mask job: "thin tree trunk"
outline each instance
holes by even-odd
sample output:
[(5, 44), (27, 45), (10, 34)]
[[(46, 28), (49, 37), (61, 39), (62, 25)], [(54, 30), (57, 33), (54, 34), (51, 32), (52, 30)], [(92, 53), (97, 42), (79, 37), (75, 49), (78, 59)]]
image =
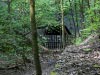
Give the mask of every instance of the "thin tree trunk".
[(32, 51), (33, 49), (34, 59), (36, 71), (36, 75), (42, 75), (42, 72), (39, 58), (39, 51), (38, 46), (37, 35), (37, 31), (35, 17), (35, 0), (30, 0), (30, 18), (31, 22), (32, 36), (32, 47), (33, 47)]
[(7, 4), (8, 2), (8, 12), (10, 15), (11, 7), (11, 0), (8, 0)]
[(77, 37), (77, 35), (79, 36), (80, 35), (79, 32), (79, 26), (78, 21), (78, 17), (77, 13), (78, 15), (77, 9), (77, 5), (76, 0), (74, 0), (74, 8), (76, 21), (77, 30), (78, 34), (75, 36)]
[(75, 30), (74, 34), (75, 32), (75, 39), (76, 37), (76, 26), (74, 17), (72, 5), (71, 0), (69, 0), (71, 12), (72, 19), (74, 26)]
[(82, 17), (84, 22), (84, 1), (82, 0), (82, 4), (80, 10), (81, 8)]
[(88, 6), (89, 10), (90, 8), (90, 0), (87, 0)]
[(62, 31), (62, 37), (63, 49), (65, 46), (65, 34), (64, 21), (64, 15), (63, 4), (63, 0), (61, 0), (61, 19)]
[(84, 27), (85, 29), (84, 21), (84, 17), (85, 19), (84, 14), (84, 9), (85, 11), (84, 7), (85, 9), (84, 4), (84, 0), (80, 0), (80, 8), (81, 20), (82, 24), (81, 22), (82, 27), (81, 25), (82, 30)]

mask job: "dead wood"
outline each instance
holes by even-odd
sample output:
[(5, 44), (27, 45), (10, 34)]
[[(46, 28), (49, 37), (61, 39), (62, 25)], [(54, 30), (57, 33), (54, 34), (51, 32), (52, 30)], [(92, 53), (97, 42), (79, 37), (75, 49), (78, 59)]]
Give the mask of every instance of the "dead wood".
[(87, 45), (91, 40), (95, 40), (98, 36), (97, 34), (91, 34), (90, 36), (83, 41), (80, 45)]

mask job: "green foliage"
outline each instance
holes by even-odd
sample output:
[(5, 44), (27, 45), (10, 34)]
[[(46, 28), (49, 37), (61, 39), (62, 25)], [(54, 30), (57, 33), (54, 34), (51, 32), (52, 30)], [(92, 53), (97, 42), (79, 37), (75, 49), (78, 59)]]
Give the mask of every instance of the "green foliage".
[[(0, 46), (0, 51), (7, 54), (12, 55), (20, 56), (24, 54), (26, 54), (30, 52), (31, 54), (31, 45), (30, 41), (25, 37), (28, 35), (24, 35), (31, 31), (30, 26), (30, 21), (29, 0), (12, 0), (10, 9), (11, 9), (10, 14), (8, 12), (8, 6), (6, 2), (0, 1), (0, 39), (1, 37)], [(55, 26), (59, 24), (58, 23), (56, 20), (55, 14), (57, 10), (55, 5), (55, 1), (53, 0), (49, 1), (51, 0), (36, 0), (36, 19), (37, 25), (38, 27), (43, 26), (47, 26), (51, 25)], [(42, 43), (47, 40), (46, 39), (46, 38), (41, 39), (43, 40), (39, 39), (39, 43), (43, 44)], [(30, 35), (29, 37), (31, 37)]]
[[(81, 36), (80, 40), (78, 36), (77, 40), (76, 38), (77, 42), (76, 43), (80, 44), (79, 41), (82, 40), (86, 39), (89, 35), (96, 33), (100, 33), (100, 29), (99, 31), (100, 27), (100, 11), (99, 13), (100, 5), (100, 1), (90, 1), (90, 7), (89, 9), (88, 4), (85, 4), (87, 2), (84, 2), (84, 4), (86, 7), (83, 8), (84, 12), (83, 11), (84, 17), (84, 22), (81, 24), (84, 25), (84, 26), (85, 27), (80, 30)], [(78, 10), (77, 9), (77, 11), (78, 11)], [(81, 27), (82, 27), (82, 26), (81, 25)]]
[(51, 72), (51, 74), (49, 75), (57, 75), (57, 73), (55, 72)]
[[(29, 13), (26, 12), (30, 10), (25, 11), (27, 10), (26, 9), (30, 8), (29, 7), (25, 5), (25, 2), (22, 4), (23, 1), (17, 2), (17, 3), (13, 1), (12, 0), (11, 6), (11, 10), (10, 13), (11, 11), (10, 15), (7, 10), (8, 8), (7, 9), (7, 4), (4, 2), (1, 3), (4, 5), (0, 5), (0, 10), (1, 8), (0, 13), (0, 18), (1, 16), (0, 21), (0, 36), (1, 40), (0, 45), (0, 51), (2, 51), (2, 52), (10, 54), (11, 52), (11, 54), (15, 54), (17, 55), (22, 53), (24, 49), (25, 46), (27, 50), (28, 47), (30, 47), (27, 43), (25, 38), (21, 35), (20, 35), (15, 31), (17, 31), (24, 34), (25, 33), (28, 31), (29, 31), (30, 28), (29, 23), (30, 23), (29, 20)], [(25, 6), (26, 7), (20, 10), (19, 9), (23, 7)]]
[(93, 67), (96, 68), (100, 68), (100, 65), (98, 64), (94, 64)]
[(42, 0), (37, 0), (36, 3), (36, 16), (37, 26), (47, 26), (54, 25), (52, 26), (57, 25), (58, 25), (58, 22), (56, 20), (56, 16), (55, 16), (57, 9), (56, 8), (55, 1), (53, 0), (44, 0), (46, 1)]
[(99, 11), (100, 5), (99, 7), (100, 1), (96, 1), (95, 6), (91, 6), (91, 8), (86, 10), (85, 15), (85, 19), (86, 17), (85, 23), (86, 27), (85, 28), (82, 32), (84, 36), (87, 36), (92, 33), (97, 32), (98, 32), (98, 31), (100, 27), (100, 20), (99, 22), (100, 18), (100, 15), (98, 11)]
[(76, 43), (74, 44), (78, 45), (83, 41), (81, 37), (77, 37), (79, 38), (76, 38)]
[(87, 49), (83, 49), (83, 51), (88, 52), (89, 52), (93, 49), (85, 48)]
[[(1, 1), (0, 2), (0, 40), (0, 51), (4, 53), (6, 53), (10, 55), (17, 55), (21, 56), (24, 52), (26, 54), (31, 51), (31, 44), (29, 40), (27, 40), (26, 35), (24, 35), (31, 31), (30, 24), (29, 1), (30, 0), (12, 0), (11, 5), (11, 10), (9, 14), (8, 11), (8, 7), (6, 2), (2, 2), (5, 0)], [(80, 32), (81, 34), (81, 36), (77, 38), (75, 38), (76, 42), (77, 46), (78, 45), (87, 37), (92, 33), (99, 33), (100, 31), (100, 2), (99, 0), (95, 3), (91, 0), (90, 4), (90, 8), (88, 7), (87, 2), (86, 0), (83, 0), (83, 8), (82, 7), (82, 0), (73, 0), (67, 1), (69, 0), (63, 0), (64, 15), (72, 14), (71, 11), (72, 9), (73, 15), (73, 17), (75, 21), (75, 25), (77, 23), (79, 24), (79, 28), (81, 28)], [(36, 21), (37, 27), (45, 27), (47, 26), (50, 30), (49, 26), (53, 26), (55, 27), (59, 25), (60, 25), (60, 21), (57, 21), (57, 19), (56, 15), (60, 13), (61, 13), (60, 2), (56, 3), (55, 0), (36, 0)], [(84, 20), (83, 23), (79, 23), (80, 19), (83, 19), (80, 16), (82, 10), (80, 9), (83, 9), (83, 11)], [(41, 37), (39, 37), (39, 41), (37, 41), (41, 44), (46, 41), (46, 38), (44, 36), (41, 41)], [(70, 16), (66, 16), (70, 19), (72, 19), (72, 15), (68, 15)], [(79, 15), (77, 16), (78, 22), (76, 22), (76, 16), (75, 14)], [(76, 11), (75, 8), (75, 4), (76, 6)], [(87, 50), (85, 51), (89, 51), (91, 50)], [(69, 5), (72, 4), (71, 6)], [(83, 28), (81, 27), (84, 26)], [(31, 37), (30, 35), (29, 37)]]

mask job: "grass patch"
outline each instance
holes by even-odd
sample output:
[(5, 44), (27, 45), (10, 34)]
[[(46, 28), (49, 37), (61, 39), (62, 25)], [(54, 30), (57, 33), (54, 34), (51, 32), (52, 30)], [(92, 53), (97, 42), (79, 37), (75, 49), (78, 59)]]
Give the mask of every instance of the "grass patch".
[(88, 48), (87, 49), (83, 49), (83, 51), (88, 52), (92, 51), (92, 49)]
[(49, 74), (52, 75), (57, 75), (57, 73), (53, 71)]
[(100, 68), (100, 65), (98, 64), (94, 64), (93, 67), (96, 68)]

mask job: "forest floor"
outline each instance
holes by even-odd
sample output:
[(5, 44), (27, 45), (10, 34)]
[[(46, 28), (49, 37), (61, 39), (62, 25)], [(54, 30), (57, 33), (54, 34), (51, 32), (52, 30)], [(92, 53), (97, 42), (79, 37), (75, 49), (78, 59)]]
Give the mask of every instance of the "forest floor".
[[(100, 75), (100, 37), (94, 37), (93, 35), (93, 39), (89, 39), (92, 37), (90, 35), (90, 38), (88, 38), (81, 44), (77, 46), (75, 45), (71, 45), (67, 47), (66, 47), (64, 51), (60, 53), (61, 52), (49, 52), (40, 54), (41, 63), (43, 72), (43, 75)], [(32, 63), (26, 63), (26, 66), (24, 65), (15, 66), (7, 69), (1, 68), (0, 69), (0, 75), (35, 75), (35, 71), (33, 63), (35, 62), (30, 62)]]
[[(2, 67), (4, 68), (0, 67), (0, 75), (35, 75), (34, 62), (28, 62), (30, 63), (20, 64), (16, 64), (18, 65), (12, 64), (11, 64), (8, 66)], [(55, 65), (57, 61), (57, 55), (59, 55), (59, 53), (55, 54), (51, 53), (48, 54), (48, 52), (45, 54), (41, 54), (41, 58), (39, 59), (41, 59), (41, 63), (42, 67), (43, 75), (51, 75), (52, 70), (55, 68)], [(6, 61), (2, 61), (3, 63)], [(2, 65), (1, 62), (0, 65)]]
[(55, 70), (57, 73), (57, 75), (100, 75), (100, 37), (91, 36), (89, 37), (82, 43), (78, 46), (72, 45), (71, 45), (67, 47), (66, 48), (62, 53), (59, 58), (59, 59), (56, 64), (56, 68)]
[[(57, 75), (100, 75), (100, 48), (96, 48), (94, 49), (90, 48), (88, 49), (84, 49), (84, 51), (78, 51), (78, 48), (74, 46), (69, 46), (69, 50), (73, 48), (74, 48), (74, 51), (70, 52), (72, 51), (67, 51), (68, 49), (64, 52), (62, 54), (59, 59), (59, 61), (57, 61), (57, 63), (56, 70), (55, 70), (57, 73)], [(92, 51), (89, 51), (90, 50)]]

